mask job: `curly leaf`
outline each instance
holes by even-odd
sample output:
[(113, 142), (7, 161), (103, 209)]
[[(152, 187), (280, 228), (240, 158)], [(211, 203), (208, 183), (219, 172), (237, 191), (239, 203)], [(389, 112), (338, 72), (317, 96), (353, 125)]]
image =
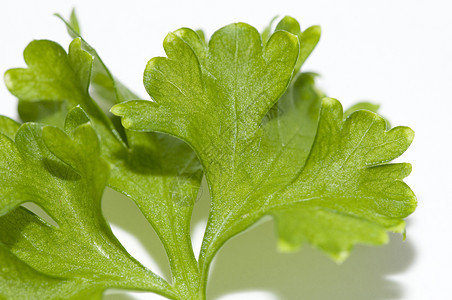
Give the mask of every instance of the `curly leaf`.
[[(167, 283), (141, 265), (128, 254), (113, 235), (101, 212), (101, 200), (109, 172), (109, 165), (99, 157), (100, 153), (97, 135), (88, 123), (75, 128), (71, 138), (55, 127), (43, 127), (37, 124), (28, 123), (21, 126), (15, 135), (14, 141), (4, 135), (0, 135), (0, 147), (4, 159), (0, 167), (1, 178), (0, 187), (0, 211), (2, 216), (0, 220), (0, 243), (20, 260), (19, 266), (27, 265), (30, 267), (19, 267), (28, 270), (32, 269), (51, 277), (63, 278), (81, 290), (91, 290), (95, 288), (99, 294), (109, 287), (150, 290), (166, 295), (171, 295), (171, 289)], [(23, 202), (34, 202), (43, 208), (57, 223), (57, 227), (50, 225), (23, 207), (15, 208)], [(65, 298), (65, 290), (61, 290), (60, 294), (56, 294), (50, 298)]]
[(168, 57), (150, 59), (144, 75), (145, 86), (153, 101), (131, 101), (114, 106), (111, 111), (122, 118), (125, 127), (133, 130), (166, 132), (184, 140), (193, 147), (202, 162), (211, 193), (212, 206), (200, 256), (202, 279), (205, 285), (209, 265), (216, 252), (227, 240), (245, 229), (266, 214), (274, 215), (277, 220), (281, 244), (287, 249), (294, 249), (305, 239), (340, 261), (355, 243), (381, 244), (386, 241), (386, 230), (401, 231), (403, 220), (415, 208), (415, 196), (401, 180), (410, 172), (407, 164), (387, 165), (383, 164), (402, 154), (410, 144), (413, 134), (407, 127), (397, 127), (386, 133), (383, 119), (367, 111), (357, 111), (344, 122), (341, 105), (335, 100), (327, 99), (321, 104), (320, 100), (323, 95), (313, 84), (313, 74), (302, 73), (285, 93), (295, 67), (299, 54), (298, 39), (286, 30), (296, 31), (296, 25), (288, 19), (284, 21), (263, 47), (255, 30), (244, 24), (233, 24), (217, 31), (205, 47), (194, 31), (182, 29), (168, 35), (163, 43)]
[[(310, 55), (316, 46), (320, 39), (321, 31), (320, 26), (313, 26), (309, 27), (303, 31), (301, 31), (300, 25), (297, 20), (289, 16), (285, 16), (285, 17), (281, 19), (275, 27), (275, 31), (282, 30), (289, 32), (297, 36), (299, 39), (300, 46), (299, 51), (299, 56), (294, 70), (294, 74), (298, 73), (300, 69), (304, 63)], [(270, 26), (266, 28), (262, 34), (264, 42), (270, 36), (271, 26), (274, 22), (276, 18), (275, 18), (270, 22)]]
[[(41, 80), (59, 83), (58, 75), (62, 69), (74, 78), (78, 78), (90, 86), (54, 84), (53, 89), (57, 91), (47, 97), (55, 103), (64, 103), (70, 110), (65, 122), (60, 120), (60, 128), (64, 126), (68, 134), (72, 136), (71, 129), (89, 121), (99, 136), (102, 156), (110, 165), (109, 186), (133, 199), (138, 207), (157, 232), (168, 254), (174, 284), (183, 298), (196, 292), (198, 266), (192, 249), (190, 235), (190, 222), (193, 206), (199, 189), (202, 173), (199, 162), (190, 147), (181, 141), (167, 135), (155, 133), (139, 133), (129, 131), (114, 125), (91, 97), (90, 91), (92, 87), (106, 91), (101, 95), (95, 94), (105, 103), (115, 103), (137, 97), (117, 81), (106, 67), (95, 50), (79, 36), (79, 32), (66, 22), (69, 32), (77, 38), (71, 43), (69, 54), (66, 54), (58, 44), (46, 41), (40, 41), (33, 47), (27, 47), (26, 54), (36, 57), (37, 62), (29, 66), (29, 69), (13, 69), (7, 72), (8, 86), (11, 91), (20, 98), (24, 106), (36, 102), (39, 106), (43, 103), (37, 100), (44, 98), (46, 91), (35, 90), (31, 96), (18, 87), (32, 84), (39, 85)], [(73, 70), (82, 69), (83, 65), (93, 67), (91, 72), (76, 72)], [(49, 48), (48, 56), (39, 60), (39, 53)], [(44, 71), (38, 72), (33, 68), (35, 64), (43, 65)], [(31, 78), (25, 77), (27, 73), (38, 74)], [(59, 146), (62, 150), (69, 145), (63, 144)], [(61, 93), (68, 97), (57, 97)], [(58, 145), (50, 145), (56, 150)], [(90, 64), (85, 63), (89, 60), (84, 58), (90, 58)], [(30, 105), (30, 111), (36, 108)], [(100, 82), (95, 78), (103, 78)], [(40, 119), (42, 123), (48, 119)], [(69, 96), (73, 94), (81, 96)]]
[(387, 230), (401, 232), (404, 228), (403, 219), (414, 211), (416, 204), (415, 196), (408, 186), (401, 180), (410, 174), (411, 168), (409, 164), (385, 164), (403, 153), (409, 146), (413, 138), (413, 133), (408, 127), (397, 127), (386, 132), (384, 119), (371, 112), (361, 110), (351, 114), (346, 120), (342, 121), (342, 108), (338, 101), (326, 98), (323, 102), (317, 135), (306, 163), (289, 185), (279, 192), (273, 203), (275, 207), (271, 209), (277, 220), (277, 226), (281, 241), (282, 248), (286, 250), (296, 249), (302, 242), (307, 241), (323, 250), (339, 261), (345, 258), (354, 244), (364, 243), (377, 245), (387, 243)]
[(52, 299), (61, 298), (74, 300), (79, 299), (101, 299), (103, 290), (98, 287), (89, 284), (83, 280), (71, 280), (47, 275), (37, 271), (26, 264), (11, 253), (4, 245), (0, 243), (0, 298), (5, 299)]

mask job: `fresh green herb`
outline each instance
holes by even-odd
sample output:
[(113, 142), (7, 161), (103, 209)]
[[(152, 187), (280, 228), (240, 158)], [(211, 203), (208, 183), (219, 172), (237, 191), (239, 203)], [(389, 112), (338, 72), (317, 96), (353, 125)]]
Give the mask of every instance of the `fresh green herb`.
[[(79, 23), (73, 12), (66, 25), (73, 40), (67, 53), (58, 43), (44, 40), (34, 41), (23, 52), (28, 68), (10, 69), (5, 75), (6, 86), (19, 100), (19, 111), (23, 125), (5, 117), (0, 118), (0, 284), (0, 296), (9, 299), (99, 299), (107, 288), (151, 291), (172, 299), (205, 299), (209, 269), (215, 255), (224, 243), (268, 214), (274, 217), (281, 251), (295, 251), (304, 243), (312, 244), (338, 262), (344, 260), (355, 244), (381, 245), (388, 241), (387, 231), (404, 232), (404, 219), (415, 210), (416, 196), (402, 180), (411, 172), (410, 164), (389, 162), (402, 154), (412, 142), (413, 132), (407, 127), (390, 128), (389, 123), (375, 113), (379, 106), (368, 103), (359, 103), (344, 112), (339, 101), (328, 97), (315, 86), (316, 74), (299, 71), (320, 39), (320, 27), (314, 26), (302, 31), (297, 21), (289, 16), (281, 19), (273, 32), (270, 25), (261, 35), (255, 28), (243, 23), (230, 24), (215, 32), (207, 43), (202, 32), (184, 28), (169, 33), (163, 42), (167, 58), (159, 57), (150, 60), (144, 74), (144, 85), (152, 101), (141, 100), (115, 78), (94, 49), (80, 35)], [(172, 277), (170, 283), (147, 269), (129, 255), (114, 236), (101, 211), (101, 197), (107, 185), (132, 199), (157, 233), (168, 255)], [(193, 252), (190, 235), (190, 220), (203, 173), (206, 177), (211, 197), (211, 209), (199, 258)], [(20, 204), (34, 201), (58, 224), (53, 226)]]

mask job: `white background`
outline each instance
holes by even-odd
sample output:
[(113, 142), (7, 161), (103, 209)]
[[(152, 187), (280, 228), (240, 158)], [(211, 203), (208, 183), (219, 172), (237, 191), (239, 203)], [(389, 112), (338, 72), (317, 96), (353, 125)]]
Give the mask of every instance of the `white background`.
[[(328, 95), (340, 99), (345, 107), (358, 100), (371, 100), (381, 104), (381, 114), (389, 118), (393, 125), (408, 125), (416, 131), (415, 143), (399, 160), (413, 163), (413, 174), (406, 180), (418, 196), (419, 206), (416, 212), (408, 218), (407, 239), (404, 243), (399, 235), (392, 235), (390, 244), (381, 248), (357, 247), (348, 260), (339, 267), (323, 255), (307, 247), (297, 254), (277, 254), (272, 224), (268, 222), (234, 239), (221, 250), (212, 273), (209, 289), (211, 299), (410, 299), (446, 299), (451, 296), (452, 244), (452, 176), (451, 151), (452, 23), (450, 1), (402, 1), (398, 0), (356, 1), (244, 1), (101, 1), (1, 1), (0, 5), (0, 73), (12, 67), (24, 66), (22, 52), (30, 40), (45, 38), (55, 40), (67, 47), (69, 39), (61, 22), (51, 14), (57, 12), (68, 15), (72, 7), (76, 6), (85, 38), (96, 48), (112, 71), (126, 84), (141, 95), (147, 97), (142, 86), (142, 72), (148, 59), (164, 53), (161, 45), (165, 34), (180, 27), (203, 28), (209, 34), (224, 25), (238, 21), (248, 22), (261, 31), (273, 16), (289, 14), (299, 20), (303, 28), (315, 24), (322, 25), (321, 42), (303, 69), (318, 72), (322, 75), (320, 84)], [(157, 273), (168, 276), (168, 266), (162, 249), (149, 226), (133, 204), (108, 190), (104, 203), (106, 214), (115, 231), (131, 253)], [(205, 194), (196, 207), (193, 227), (197, 249), (208, 207)], [(0, 113), (16, 118), (16, 101), (1, 83), (0, 88)], [(119, 291), (109, 291), (105, 299), (161, 299), (155, 295), (134, 293), (127, 296)], [(128, 237), (128, 232), (134, 233), (137, 237)]]

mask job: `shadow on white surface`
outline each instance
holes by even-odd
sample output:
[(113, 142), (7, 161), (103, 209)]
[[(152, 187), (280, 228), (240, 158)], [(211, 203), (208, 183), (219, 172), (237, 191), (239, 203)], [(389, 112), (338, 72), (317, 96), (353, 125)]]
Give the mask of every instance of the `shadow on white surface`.
[(268, 291), (275, 295), (277, 299), (298, 299), (321, 300), (325, 299), (352, 300), (403, 299), (403, 287), (388, 277), (406, 271), (414, 260), (415, 254), (413, 246), (408, 242), (403, 242), (401, 236), (394, 235), (387, 246), (374, 248), (361, 246), (356, 248), (348, 259), (341, 265), (336, 264), (320, 252), (309, 247), (305, 247), (299, 252), (290, 254), (280, 253), (276, 250), (276, 241), (272, 222), (267, 222), (234, 239), (221, 250), (212, 271), (209, 289), (210, 298), (225, 300), (234, 298), (225, 296), (230, 293), (242, 291), (257, 290)]
[[(404, 299), (404, 287), (389, 277), (402, 273), (408, 269), (415, 259), (415, 250), (409, 239), (403, 242), (401, 235), (391, 235), (391, 241), (388, 245), (381, 247), (358, 246), (342, 265), (338, 265), (318, 251), (307, 246), (297, 253), (279, 253), (276, 249), (276, 239), (272, 221), (267, 221), (238, 236), (225, 245), (218, 254), (212, 269), (208, 289), (208, 298), (221, 300), (244, 299), (279, 299), (283, 300), (296, 299), (322, 300), (326, 299), (349, 300), (363, 300)], [(133, 253), (135, 249), (125, 246), (129, 252), (154, 271), (156, 266), (159, 270), (158, 274), (169, 279), (169, 269), (167, 259), (158, 238), (132, 201), (110, 190), (104, 198), (104, 213), (111, 224), (135, 236), (154, 261), (151, 266), (142, 260), (141, 255)], [(206, 192), (195, 207), (192, 228), (206, 220), (209, 208), (208, 196)], [(126, 295), (123, 291), (113, 290), (106, 293), (105, 300), (125, 300), (138, 299), (134, 296)], [(154, 294), (133, 294), (140, 299), (164, 299)], [(261, 291), (269, 297), (248, 297), (252, 291)]]

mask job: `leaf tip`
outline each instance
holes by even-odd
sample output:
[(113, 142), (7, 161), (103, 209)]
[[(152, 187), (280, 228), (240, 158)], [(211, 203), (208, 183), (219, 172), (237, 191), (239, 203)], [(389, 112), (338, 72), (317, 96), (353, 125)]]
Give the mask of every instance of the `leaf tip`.
[(387, 134), (397, 137), (400, 141), (404, 148), (403, 152), (406, 151), (413, 141), (415, 137), (415, 132), (410, 127), (404, 126), (397, 126), (388, 131)]
[(319, 25), (312, 25), (314, 26), (310, 26), (307, 30), (320, 36), (321, 34), (321, 26)]
[(69, 19), (72, 26), (72, 27), (77, 34), (80, 34), (81, 32), (80, 27), (77, 16), (75, 7), (71, 11), (70, 17)]
[(294, 244), (284, 239), (279, 239), (277, 244), (277, 248), (279, 252), (284, 253), (292, 253), (298, 251), (300, 248), (300, 246)]
[(10, 92), (14, 89), (14, 81), (12, 77), (13, 77), (11, 73), (13, 72), (13, 69), (8, 69), (4, 74), (4, 82), (7, 88)]
[(410, 143), (411, 144), (414, 139), (415, 135), (414, 129), (413, 131), (411, 128), (407, 127), (403, 127), (404, 129), (405, 134), (407, 138), (408, 143)]
[(333, 98), (328, 97), (324, 97), (322, 100), (322, 106), (325, 107), (330, 108), (334, 108), (339, 105), (340, 106), (342, 106), (338, 100)]
[(300, 33), (301, 29), (298, 21), (294, 18), (290, 16), (284, 16), (281, 20), (277, 25), (275, 31), (282, 30), (287, 31), (293, 34), (297, 35)]
[(341, 264), (350, 256), (350, 251), (348, 250), (344, 250), (334, 253), (328, 253), (329, 257), (336, 263), (340, 265)]
[(110, 112), (115, 115), (121, 117), (123, 116), (123, 106), (120, 104), (116, 105), (115, 104), (112, 108), (111, 106)]

